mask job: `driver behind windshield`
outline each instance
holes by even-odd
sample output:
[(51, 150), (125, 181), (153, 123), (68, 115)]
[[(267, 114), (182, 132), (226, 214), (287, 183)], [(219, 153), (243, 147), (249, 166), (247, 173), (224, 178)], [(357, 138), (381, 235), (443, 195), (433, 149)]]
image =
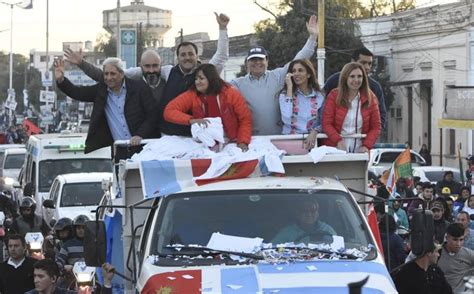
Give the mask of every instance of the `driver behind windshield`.
[(282, 228), (272, 240), (273, 245), (290, 242), (299, 243), (310, 243), (314, 242), (319, 243), (332, 243), (332, 236), (337, 235), (335, 230), (329, 225), (324, 222), (319, 220), (319, 205), (317, 201), (308, 199), (303, 201), (299, 201), (294, 208), (295, 222)]

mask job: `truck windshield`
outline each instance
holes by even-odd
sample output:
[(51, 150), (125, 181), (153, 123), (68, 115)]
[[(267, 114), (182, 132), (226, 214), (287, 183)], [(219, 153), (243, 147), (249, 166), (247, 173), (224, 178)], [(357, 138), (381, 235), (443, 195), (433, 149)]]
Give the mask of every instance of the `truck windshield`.
[(187, 194), (178, 194), (164, 198), (157, 221), (155, 228), (152, 254), (167, 254), (172, 250), (169, 245), (198, 245), (207, 246), (211, 236), (215, 231), (228, 235), (253, 238), (258, 237), (263, 238), (265, 243), (271, 243), (275, 245), (285, 243), (330, 243), (334, 241), (336, 235), (339, 242), (343, 242), (346, 249), (366, 247), (371, 243), (367, 228), (350, 195), (342, 191), (274, 190), (248, 191), (222, 191)]
[(48, 192), (54, 179), (60, 174), (74, 173), (87, 172), (112, 172), (112, 163), (110, 159), (64, 159), (60, 160), (49, 160), (41, 161), (39, 165), (39, 181), (38, 192)]
[(101, 182), (87, 182), (83, 183), (72, 183), (63, 185), (63, 189), (61, 195), (60, 207), (83, 206), (97, 206), (104, 193), (103, 193), (102, 189)]
[(25, 160), (25, 154), (10, 154), (12, 155), (8, 155), (5, 160), (4, 169), (19, 169), (22, 167)]

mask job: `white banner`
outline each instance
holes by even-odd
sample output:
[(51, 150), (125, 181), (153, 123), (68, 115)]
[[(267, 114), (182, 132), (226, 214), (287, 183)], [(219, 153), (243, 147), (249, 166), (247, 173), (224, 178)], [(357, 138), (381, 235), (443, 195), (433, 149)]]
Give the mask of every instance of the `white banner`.
[(41, 90), (40, 93), (40, 97), (39, 101), (41, 102), (50, 103), (54, 103), (56, 98), (56, 93), (53, 91), (47, 91)]
[(51, 87), (52, 85), (53, 79), (53, 75), (52, 71), (41, 71), (41, 73), (42, 83), (43, 87)]

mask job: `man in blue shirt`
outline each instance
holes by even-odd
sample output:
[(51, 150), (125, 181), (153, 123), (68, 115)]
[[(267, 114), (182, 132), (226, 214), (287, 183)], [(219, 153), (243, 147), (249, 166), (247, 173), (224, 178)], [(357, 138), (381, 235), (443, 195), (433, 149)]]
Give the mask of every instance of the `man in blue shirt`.
[(86, 143), (85, 154), (100, 148), (110, 146), (117, 140), (130, 140), (131, 146), (138, 146), (143, 138), (152, 138), (158, 136), (157, 106), (150, 89), (143, 80), (134, 81), (125, 77), (122, 63), (119, 58), (107, 58), (103, 64), (103, 76), (97, 85), (89, 86), (75, 86), (64, 75), (64, 61), (56, 60), (54, 64), (56, 81), (59, 89), (72, 98), (81, 101), (94, 103)]
[[(386, 108), (384, 100), (384, 95), (382, 87), (379, 82), (370, 77), (369, 74), (372, 68), (373, 62), (373, 53), (365, 47), (357, 49), (353, 52), (351, 61), (360, 63), (364, 68), (369, 79), (369, 84), (370, 90), (374, 93), (378, 100), (382, 129), (386, 127)], [(340, 72), (333, 74), (327, 79), (323, 89), (324, 89), (326, 96), (333, 89), (338, 87)]]

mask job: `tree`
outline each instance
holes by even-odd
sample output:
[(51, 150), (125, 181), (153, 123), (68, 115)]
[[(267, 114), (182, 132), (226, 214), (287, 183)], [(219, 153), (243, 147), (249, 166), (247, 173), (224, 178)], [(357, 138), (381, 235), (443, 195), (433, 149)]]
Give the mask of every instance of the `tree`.
[[(292, 59), (304, 44), (308, 36), (305, 24), (310, 15), (317, 11), (317, 1), (311, 0), (282, 0), (277, 11), (273, 13), (277, 18), (264, 20), (258, 23), (255, 28), (257, 37), (260, 41), (260, 45), (264, 46), (270, 54), (269, 67), (273, 68), (284, 65), (287, 62)], [(358, 29), (353, 19), (354, 16), (361, 17), (359, 16), (368, 15), (367, 9), (357, 1), (351, 0), (337, 0), (333, 1), (326, 1), (325, 5), (326, 15), (325, 35), (326, 37), (326, 75), (339, 71), (346, 62), (350, 61), (350, 54), (353, 49), (362, 46), (361, 42), (356, 33)], [(315, 63), (317, 57), (314, 56), (311, 60)]]
[(416, 0), (370, 0), (369, 5), (370, 13), (370, 17), (374, 17), (389, 14), (407, 10), (415, 8)]
[(97, 45), (94, 47), (94, 51), (97, 52), (102, 52), (108, 57), (117, 56), (117, 52), (116, 39), (114, 38), (109, 34), (99, 34), (96, 40)]
[[(39, 91), (41, 87), (41, 76), (37, 70), (33, 68), (28, 69), (29, 58), (19, 54), (13, 54), (12, 86), (16, 94), (16, 101), (18, 104), (16, 111), (20, 114), (23, 110), (23, 91), (25, 87), (25, 82), (28, 90), (29, 100), (33, 105), (38, 105)], [(9, 86), (9, 54), (0, 51), (0, 103), (4, 103), (8, 95), (7, 93)]]

